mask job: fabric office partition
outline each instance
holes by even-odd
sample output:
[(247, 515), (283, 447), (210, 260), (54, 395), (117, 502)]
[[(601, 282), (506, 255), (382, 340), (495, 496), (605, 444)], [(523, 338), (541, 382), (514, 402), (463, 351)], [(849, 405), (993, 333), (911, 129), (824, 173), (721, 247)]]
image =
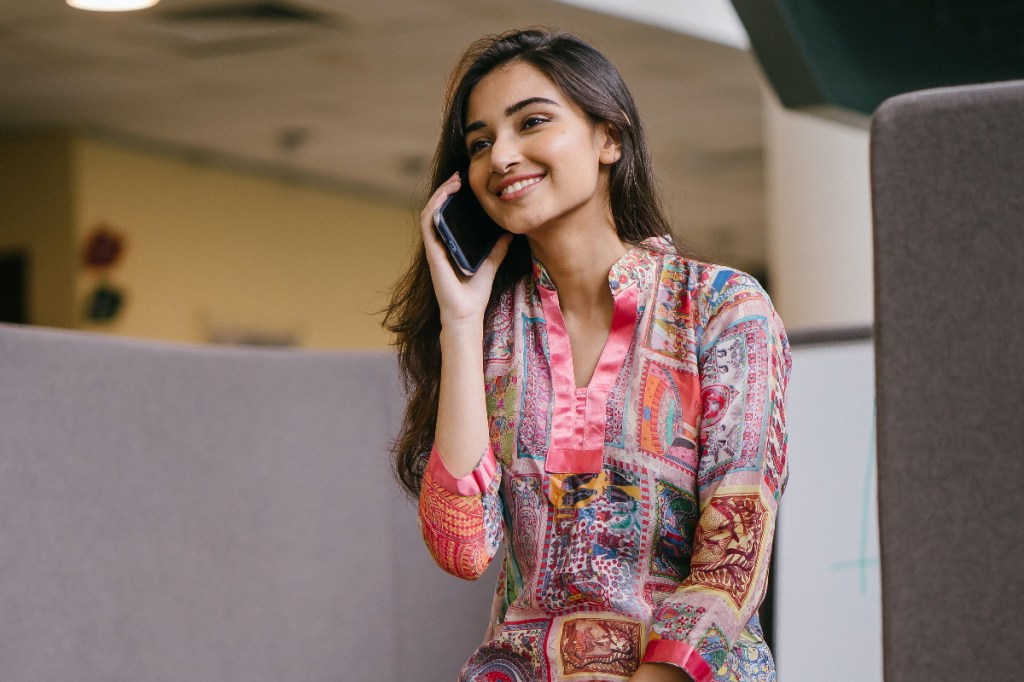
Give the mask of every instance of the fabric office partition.
[(283, 681), (453, 680), (460, 665), (482, 638), (494, 577), (475, 583), (460, 582), (434, 566), (419, 537), (414, 510), (392, 482), (384, 450), (399, 420), (402, 406), (391, 355), (184, 347), (0, 325), (0, 558), (0, 679), (26, 681)]
[(888, 100), (874, 116), (871, 146), (875, 236), (876, 377), (878, 404), (878, 450), (885, 678), (889, 682), (917, 680), (988, 680), (1017, 678), (1024, 621), (1024, 527), (1021, 503), (1024, 486), (1024, 135), (1024, 81), (919, 92)]

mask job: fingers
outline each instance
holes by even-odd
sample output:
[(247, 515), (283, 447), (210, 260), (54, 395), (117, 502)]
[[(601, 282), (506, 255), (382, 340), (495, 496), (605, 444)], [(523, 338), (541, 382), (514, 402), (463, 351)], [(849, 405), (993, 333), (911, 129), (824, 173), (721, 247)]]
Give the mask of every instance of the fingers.
[(486, 259), (487, 263), (496, 270), (507, 254), (514, 235), (511, 233), (505, 233), (497, 241)]
[(446, 258), (443, 244), (436, 232), (434, 224), (434, 213), (441, 208), (447, 198), (459, 191), (461, 184), (458, 173), (456, 173), (438, 187), (428, 200), (421, 213), (421, 236), (429, 258), (433, 262), (438, 262)]
[(433, 218), (434, 214), (443, 204), (448, 197), (458, 192), (461, 187), (461, 182), (458, 173), (455, 173), (438, 187), (428, 200), (421, 214), (421, 226), (426, 230), (429, 228), (433, 232)]

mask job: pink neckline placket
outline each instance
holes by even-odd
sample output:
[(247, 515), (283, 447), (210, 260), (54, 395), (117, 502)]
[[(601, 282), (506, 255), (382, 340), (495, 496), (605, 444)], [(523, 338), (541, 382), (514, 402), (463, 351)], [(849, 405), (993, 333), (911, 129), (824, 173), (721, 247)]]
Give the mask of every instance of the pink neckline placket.
[(633, 338), (638, 313), (637, 304), (638, 288), (634, 281), (613, 291), (613, 314), (609, 334), (588, 387), (576, 388), (570, 342), (558, 301), (557, 291), (543, 286), (538, 287), (546, 322), (554, 398), (550, 445), (544, 469), (549, 473), (599, 473), (602, 469), (606, 422), (606, 397), (621, 368)]

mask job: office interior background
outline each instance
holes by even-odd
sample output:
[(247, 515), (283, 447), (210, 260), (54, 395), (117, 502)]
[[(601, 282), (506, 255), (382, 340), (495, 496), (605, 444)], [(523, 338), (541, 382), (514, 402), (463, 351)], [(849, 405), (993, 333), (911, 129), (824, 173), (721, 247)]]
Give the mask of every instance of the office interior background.
[[(347, 0), (164, 0), (151, 9), (121, 14), (82, 12), (56, 0), (7, 0), (0, 8), (0, 271), (4, 321), (187, 344), (223, 343), (341, 351), (387, 351), (390, 339), (379, 327), (389, 288), (407, 263), (416, 242), (425, 171), (434, 146), (446, 76), (466, 44), (482, 35), (532, 23), (573, 31), (592, 42), (617, 64), (638, 100), (676, 236), (705, 258), (746, 270), (763, 279), (794, 340), (861, 340), (842, 361), (850, 408), (837, 400), (838, 421), (862, 419), (847, 445), (858, 459), (849, 473), (852, 493), (872, 497), (862, 455), (870, 452), (873, 387), (856, 383), (871, 373), (872, 279), (872, 217), (869, 181), (869, 114), (880, 99), (819, 96), (812, 84), (779, 81), (780, 50), (757, 32), (774, 18), (765, 3), (694, 0), (496, 2), (471, 0), (351, 2)], [(946, 2), (874, 0), (866, 6), (931, 17), (941, 32), (956, 24), (983, 42), (1022, 44), (1024, 12), (1013, 3), (987, 0), (966, 17)], [(853, 584), (873, 580), (867, 636), (877, 641), (877, 550), (859, 555)], [(929, 52), (901, 56), (931, 77), (884, 84), (888, 95), (945, 82), (929, 73)], [(797, 443), (803, 463), (787, 502), (796, 503), (818, 457), (805, 441)], [(844, 3), (804, 3), (803, 21), (836, 30), (822, 15)], [(828, 381), (836, 358), (806, 352), (805, 363)], [(868, 505), (857, 505), (851, 533), (876, 526)], [(958, 82), (1002, 79), (1008, 73), (995, 69)], [(877, 658), (860, 679), (881, 675)], [(799, 647), (781, 651), (780, 671)], [(828, 42), (858, 51), (824, 30)]]
[[(322, 348), (386, 348), (389, 340), (378, 325), (388, 289), (409, 259), (427, 166), (436, 140), (441, 98), (448, 72), (470, 40), (524, 24), (542, 24), (573, 31), (592, 41), (618, 65), (639, 101), (667, 205), (678, 236), (704, 257), (750, 271), (765, 281), (790, 328), (865, 327), (871, 323), (870, 219), (866, 127), (783, 109), (764, 80), (737, 17), (725, 2), (654, 2), (634, 16), (606, 13), (615, 3), (499, 2), (247, 2), (167, 0), (148, 10), (119, 14), (82, 12), (59, 2), (16, 0), (0, 7), (0, 252), (12, 280), (6, 298), (20, 292), (24, 323), (183, 342), (244, 341)], [(83, 254), (91, 240), (109, 232), (124, 247), (113, 264), (91, 267)], [(92, 309), (98, 294), (119, 297), (100, 314)]]

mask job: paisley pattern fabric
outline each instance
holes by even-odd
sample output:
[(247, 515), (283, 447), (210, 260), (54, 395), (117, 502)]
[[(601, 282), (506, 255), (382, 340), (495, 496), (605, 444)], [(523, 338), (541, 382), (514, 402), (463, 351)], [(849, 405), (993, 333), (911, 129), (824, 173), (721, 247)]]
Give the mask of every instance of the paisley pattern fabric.
[(589, 386), (575, 387), (568, 335), (558, 305), (558, 292), (540, 263), (500, 300), (485, 333), (485, 377), (492, 444), (475, 472), (460, 479), (448, 473), (435, 449), (430, 456), (420, 498), (420, 521), (426, 543), (443, 569), (464, 578), (477, 578), (504, 543), (505, 553), (486, 641), (464, 666), (460, 681), (626, 681), (643, 660), (678, 665), (697, 681), (743, 682), (775, 680), (774, 664), (756, 618), (764, 594), (777, 506), (787, 480), (784, 397), (792, 360), (782, 324), (758, 282), (744, 273), (679, 257), (666, 239), (653, 239), (629, 250), (608, 272), (615, 305), (610, 334)]

